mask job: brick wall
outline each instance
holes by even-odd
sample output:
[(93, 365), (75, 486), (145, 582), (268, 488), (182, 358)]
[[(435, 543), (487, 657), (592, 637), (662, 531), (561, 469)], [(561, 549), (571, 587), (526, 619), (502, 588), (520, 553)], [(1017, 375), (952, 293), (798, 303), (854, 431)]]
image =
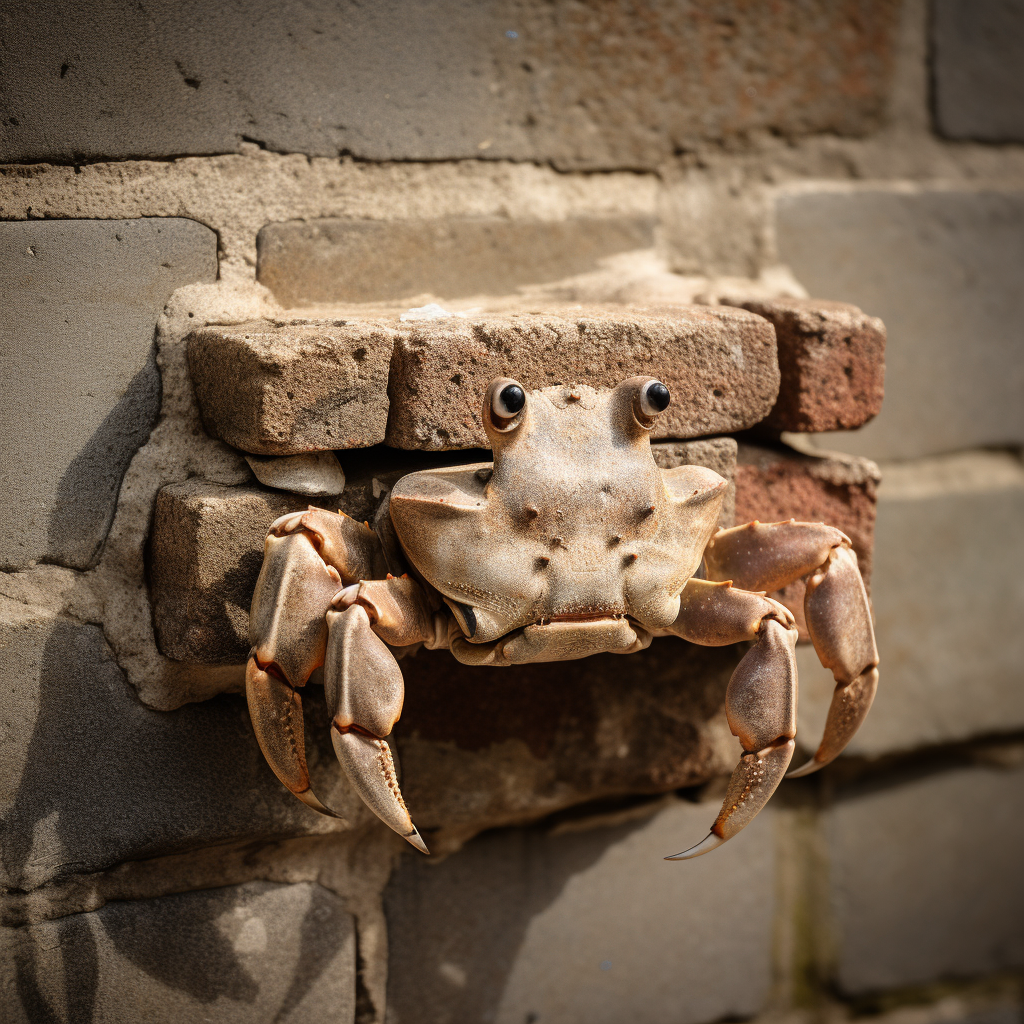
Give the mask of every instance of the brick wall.
[[(0, 34), (0, 378), (0, 500), (7, 525), (0, 548), (0, 1003), (4, 1020), (659, 1022), (885, 1019), (884, 1024), (1011, 1024), (1023, 1010), (1024, 665), (1024, 419), (1024, 106), (1019, 81), (1024, 5), (953, 0), (784, 4), (411, 4), (7, 5)], [(345, 489), (312, 500), (368, 519), (396, 477), (414, 468), (486, 459), (478, 412), (481, 389), (500, 372), (534, 387), (573, 379), (604, 386), (638, 371), (665, 378), (676, 399), (655, 443), (659, 465), (706, 464), (732, 481), (723, 520), (826, 519), (850, 535), (871, 589), (881, 660), (878, 701), (845, 756), (815, 777), (785, 783), (755, 823), (713, 855), (680, 865), (660, 859), (703, 837), (738, 751), (722, 712), (725, 683), (742, 652), (659, 639), (643, 654), (497, 671), (457, 667), (443, 651), (403, 660), (408, 696), (396, 737), (406, 798), (435, 856), (407, 853), (348, 788), (328, 742), (319, 687), (306, 700), (310, 768), (316, 788), (347, 817), (322, 819), (287, 795), (262, 760), (240, 695), (250, 600), (267, 525), (310, 498), (260, 483), (276, 455), (337, 450)], [(834, 683), (802, 643), (799, 743), (814, 747)], [(399, 314), (435, 301), (464, 318), (405, 322)], [(777, 595), (800, 615), (801, 583)]]

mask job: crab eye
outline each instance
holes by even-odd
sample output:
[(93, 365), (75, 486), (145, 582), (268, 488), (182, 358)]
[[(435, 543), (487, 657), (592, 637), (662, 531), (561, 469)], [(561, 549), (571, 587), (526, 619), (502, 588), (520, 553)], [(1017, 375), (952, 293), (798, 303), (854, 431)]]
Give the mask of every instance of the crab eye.
[(654, 418), (668, 407), (670, 400), (670, 393), (665, 384), (657, 380), (653, 380), (644, 384), (640, 392), (639, 405), (642, 412), (647, 417)]
[(495, 393), (492, 402), (492, 409), (495, 419), (500, 422), (510, 420), (516, 417), (525, 405), (526, 399), (525, 392), (518, 384), (509, 383)]

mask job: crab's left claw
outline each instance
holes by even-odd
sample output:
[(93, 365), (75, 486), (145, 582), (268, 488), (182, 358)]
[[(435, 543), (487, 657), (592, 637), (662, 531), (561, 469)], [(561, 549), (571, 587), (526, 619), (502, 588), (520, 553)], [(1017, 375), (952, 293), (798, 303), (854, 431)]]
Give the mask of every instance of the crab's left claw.
[(429, 852), (412, 821), (400, 790), (391, 751), (386, 739), (401, 714), (404, 698), (404, 683), (400, 668), (386, 645), (373, 630), (367, 608), (361, 603), (347, 604), (347, 595), (343, 591), (333, 610), (327, 613), (329, 635), (324, 670), (325, 694), (332, 717), (331, 736), (337, 756), (349, 780), (362, 799), (381, 820), (422, 853)]

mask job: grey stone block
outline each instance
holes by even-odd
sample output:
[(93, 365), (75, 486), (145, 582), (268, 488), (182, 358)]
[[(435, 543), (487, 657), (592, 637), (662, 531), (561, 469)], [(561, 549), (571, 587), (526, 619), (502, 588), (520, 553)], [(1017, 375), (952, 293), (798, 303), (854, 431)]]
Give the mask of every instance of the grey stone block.
[(1024, 817), (1020, 814), (1024, 769), (1009, 770), (975, 769), (952, 771), (881, 790), (867, 790), (840, 802), (826, 817), (832, 899), (838, 942), (838, 983), (847, 994), (918, 985), (946, 977), (966, 977), (1019, 969), (1024, 963), (1024, 888), (1020, 881), (1020, 866), (1024, 857)]
[(399, 299), (429, 293), (447, 299), (476, 295), (506, 295), (520, 285), (552, 281), (596, 269), (599, 260), (619, 252), (650, 248), (653, 244), (653, 221), (639, 218), (578, 218), (556, 221), (526, 221), (503, 218), (468, 217), (413, 221), (319, 220), (303, 223), (281, 223), (265, 226), (258, 235), (258, 278), (285, 307), (335, 302), (364, 302)]
[(514, 8), (457, 0), (363, 5), (322, 0), (264, 5), (255, 10), (243, 0), (215, 4), (77, 5), (42, 0), (33, 4), (7, 4), (1, 65), (5, 120), (0, 160), (18, 161), (148, 157), (231, 152), (246, 138), (276, 151), (331, 156), (347, 153), (370, 160), (479, 158), (550, 161), (573, 167), (653, 167), (696, 141), (772, 129), (788, 135), (819, 131), (861, 135), (878, 124), (886, 93), (897, 9), (886, 0), (816, 1), (799, 19), (779, 18), (771, 8), (727, 2), (715, 19), (685, 5), (654, 4), (639, 18), (626, 0), (588, 8), (531, 0)]
[[(874, 708), (848, 748), (850, 753), (871, 756), (1024, 728), (1024, 689), (1021, 685), (1021, 667), (1024, 663), (1024, 631), (1019, 627), (1024, 600), (1024, 469), (1009, 455), (977, 453), (903, 467), (891, 466), (884, 472), (878, 504), (872, 589), (880, 662), (880, 682)], [(809, 650), (798, 651), (801, 679), (800, 740), (808, 747), (817, 743), (834, 683)]]
[(215, 280), (217, 273), (216, 235), (193, 220), (146, 218), (137, 220), (8, 222), (0, 224), (0, 288), (4, 314), (0, 321), (0, 373), (4, 395), (0, 408), (0, 519), (7, 525), (0, 539), (0, 568), (18, 568), (42, 559), (84, 569), (96, 559), (112, 518), (122, 477), (135, 451), (146, 440), (160, 409), (160, 380), (154, 357), (155, 323), (173, 289), (192, 282)]
[(279, 885), (255, 882), (236, 886), (142, 900), (110, 903), (100, 909), (18, 928), (0, 929), (0, 997), (8, 1024), (36, 1024), (43, 1021), (79, 1020), (102, 1024), (214, 1021), (220, 1024), (280, 1024), (328, 1021), (344, 1024), (355, 1020), (356, 942), (352, 919), (337, 896), (316, 884)]
[(1024, 141), (1024, 76), (1020, 73), (1024, 60), (1024, 2), (1017, 0), (933, 0), (931, 7), (932, 79), (936, 127), (945, 136), (956, 139), (973, 139), (993, 142)]
[(710, 856), (682, 865), (661, 859), (704, 837), (718, 804), (673, 804), (653, 817), (582, 831), (518, 830), (487, 834), (437, 866), (405, 858), (385, 894), (390, 950), (388, 1024), (448, 1024), (481, 1019), (506, 1024), (540, 1021), (579, 1024), (681, 1024), (749, 1017), (762, 1008), (769, 992), (774, 898), (773, 814), (766, 809), (745, 832)]
[[(323, 832), (337, 828), (337, 821), (316, 814), (294, 799), (270, 772), (254, 739), (243, 697), (226, 695), (172, 712), (157, 712), (142, 706), (115, 663), (99, 630), (4, 601), (0, 607), (0, 676), (6, 693), (0, 723), (0, 885), (29, 889), (66, 874), (99, 870), (122, 861), (234, 840)], [(354, 822), (366, 817), (343, 781), (325, 730), (307, 724), (313, 782)], [(325, 713), (318, 687), (306, 702), (313, 720)]]
[(786, 195), (777, 202), (777, 232), (780, 257), (811, 292), (854, 303), (883, 319), (887, 327), (885, 402), (877, 418), (854, 433), (822, 435), (822, 445), (875, 458), (901, 459), (980, 446), (1024, 443), (1024, 361), (1020, 357), (1024, 302), (1024, 191), (915, 191), (857, 190)]

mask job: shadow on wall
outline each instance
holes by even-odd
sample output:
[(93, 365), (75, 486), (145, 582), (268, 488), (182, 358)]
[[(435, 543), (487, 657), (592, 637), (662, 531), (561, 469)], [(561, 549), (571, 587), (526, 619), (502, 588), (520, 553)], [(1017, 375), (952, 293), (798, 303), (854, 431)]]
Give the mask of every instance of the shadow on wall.
[(155, 362), (155, 348), (150, 354), (144, 368), (135, 375), (121, 398), (64, 473), (59, 481), (47, 529), (46, 560), (77, 568), (88, 568), (96, 562), (112, 522), (123, 477), (133, 457), (148, 438), (159, 417), (161, 398), (161, 378)]

